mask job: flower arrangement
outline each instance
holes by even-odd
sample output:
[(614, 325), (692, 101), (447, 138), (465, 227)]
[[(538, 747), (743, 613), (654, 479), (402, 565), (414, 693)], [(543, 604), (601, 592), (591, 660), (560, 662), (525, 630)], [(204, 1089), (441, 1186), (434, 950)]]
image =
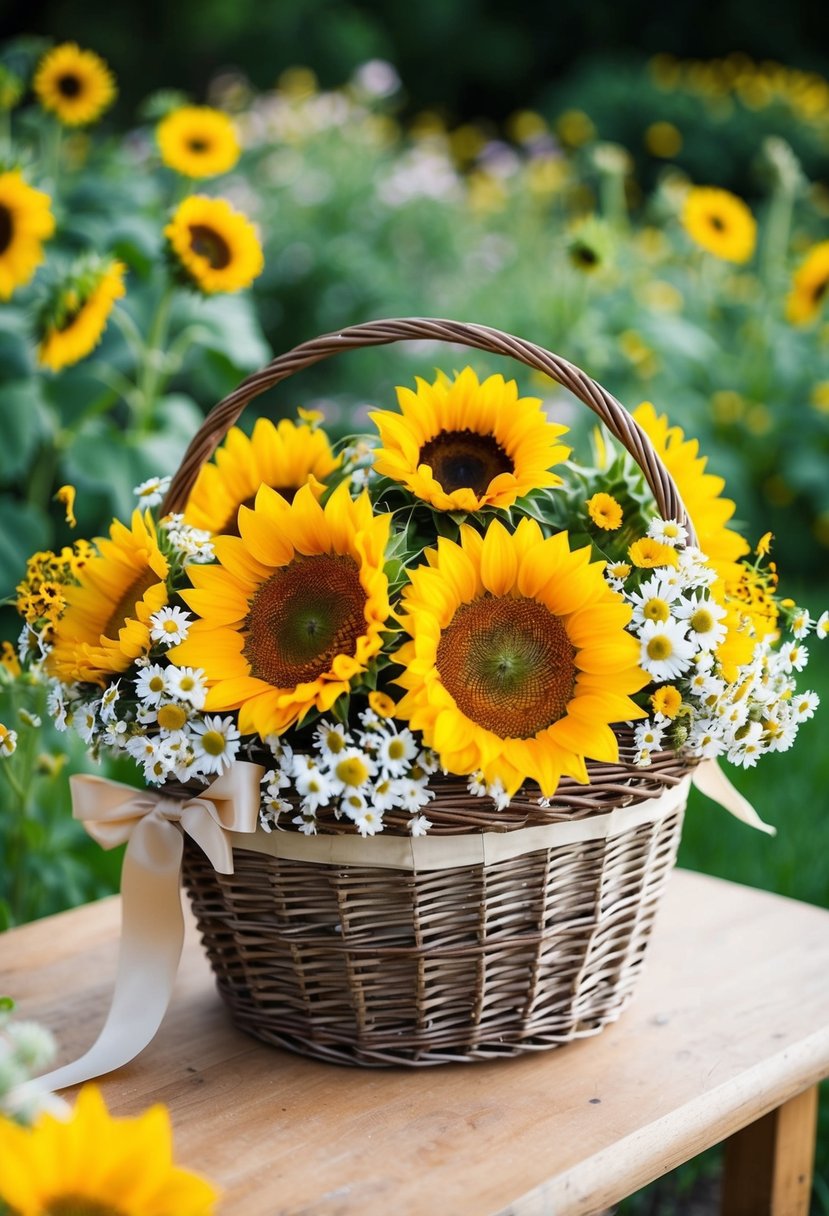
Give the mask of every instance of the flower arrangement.
[(720, 756), (747, 768), (768, 752), (787, 750), (819, 699), (794, 683), (809, 658), (804, 638), (829, 634), (829, 612), (816, 621), (779, 593), (768, 533), (752, 550), (730, 523), (735, 508), (694, 443), (646, 402), (633, 415), (679, 489), (689, 519), (662, 519), (638, 463), (598, 432), (592, 463), (576, 463), (562, 440), (566, 428), (548, 420), (540, 402), (497, 374), (480, 380), (470, 367), (398, 390), (398, 408), (372, 411), (375, 433), (332, 445), (315, 415), (302, 410), (298, 422), (257, 420), (251, 439), (235, 427), (196, 481), (182, 512), (159, 511), (167, 483), (159, 477), (137, 487), (139, 505), (128, 524), (115, 520), (108, 537), (33, 556), (17, 596), (24, 622), (19, 661), (50, 679), (49, 712), (60, 729), (73, 727), (94, 751), (125, 753), (139, 765), (147, 784), (169, 790), (200, 789), (240, 758), (263, 764), (260, 822), (265, 831), (426, 834), (430, 810), (445, 774), (462, 779), (496, 816), (513, 802), (548, 806), (563, 780), (588, 785), (593, 764), (617, 764), (622, 737), (635, 766), (646, 770), (664, 755), (689, 763)]

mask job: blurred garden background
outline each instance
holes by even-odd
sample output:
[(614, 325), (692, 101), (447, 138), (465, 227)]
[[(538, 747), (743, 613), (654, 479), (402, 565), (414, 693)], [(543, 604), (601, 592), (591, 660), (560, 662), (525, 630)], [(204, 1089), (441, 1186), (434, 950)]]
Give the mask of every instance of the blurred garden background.
[[(710, 471), (723, 476), (751, 545), (769, 530), (784, 586), (816, 618), (829, 603), (829, 14), (825, 8), (731, 0), (703, 23), (690, 6), (466, 2), (354, 3), (331, 0), (127, 2), (113, 15), (98, 4), (10, 2), (0, 18), (0, 617), (0, 721), (18, 744), (0, 766), (0, 928), (116, 890), (120, 859), (88, 842), (69, 816), (67, 775), (93, 766), (81, 740), (53, 733), (42, 688), (17, 679), (17, 593), (30, 554), (96, 535), (133, 509), (135, 487), (172, 473), (205, 412), (246, 375), (297, 342), (363, 319), (410, 315), (443, 316), (492, 324), (551, 348), (586, 370), (631, 409), (646, 399), (698, 440)], [(829, 764), (820, 716), (806, 726), (796, 761), (781, 753), (732, 778), (779, 831), (775, 841), (750, 831), (694, 795), (679, 860), (687, 866), (829, 907)], [(395, 384), (466, 362), (469, 353), (419, 344), (352, 354), (306, 372), (255, 403), (274, 418), (318, 409), (335, 435), (359, 431), (370, 407), (392, 404)], [(716, 1183), (717, 1154), (624, 1205), (625, 1212), (695, 1212)], [(593, 420), (555, 384), (475, 356), (476, 370), (511, 373), (586, 445)], [(824, 1100), (813, 1212), (829, 1214), (829, 1114)], [(829, 699), (829, 653), (815, 642), (807, 684)], [(190, 252), (177, 245), (177, 220), (193, 205), (203, 244)], [(195, 132), (181, 134), (169, 120), (196, 105)], [(220, 273), (212, 279), (189, 256), (195, 253)]]

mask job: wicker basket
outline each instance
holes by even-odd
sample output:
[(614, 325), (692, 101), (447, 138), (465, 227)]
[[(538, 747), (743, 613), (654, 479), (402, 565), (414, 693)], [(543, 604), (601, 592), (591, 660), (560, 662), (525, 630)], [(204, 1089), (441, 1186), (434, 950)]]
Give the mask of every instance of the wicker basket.
[[(460, 865), (390, 867), (373, 863), (371, 839), (361, 842), (360, 863), (332, 860), (330, 836), (305, 839), (302, 859), (247, 848), (234, 848), (234, 874), (217, 874), (198, 847), (185, 842), (184, 876), (206, 950), (235, 1024), (267, 1042), (330, 1061), (361, 1065), (420, 1064), (486, 1059), (553, 1047), (596, 1032), (619, 1015), (635, 987), (663, 886), (675, 860), (688, 784), (688, 766), (673, 753), (662, 753), (647, 770), (634, 767), (631, 732), (619, 729), (620, 761), (614, 765), (591, 763), (588, 787), (563, 780), (550, 807), (540, 807), (533, 791), (523, 792), (498, 816), (468, 795), (464, 781), (445, 777), (429, 810), (433, 851), (448, 837), (481, 836), (483, 859)], [(439, 320), (408, 319), (366, 323), (299, 346), (249, 378), (213, 410), (194, 439), (172, 484), (164, 510), (181, 510), (199, 470), (251, 398), (303, 368), (352, 348), (409, 340), (446, 341), (509, 356), (554, 378), (593, 410), (640, 464), (663, 517), (688, 521), (676, 488), (643, 432), (616, 400), (577, 368), (535, 345), (486, 327)], [(538, 828), (576, 823), (578, 840), (538, 847)], [(497, 834), (512, 833), (512, 857), (488, 859), (484, 845)], [(626, 824), (613, 815), (625, 809)]]

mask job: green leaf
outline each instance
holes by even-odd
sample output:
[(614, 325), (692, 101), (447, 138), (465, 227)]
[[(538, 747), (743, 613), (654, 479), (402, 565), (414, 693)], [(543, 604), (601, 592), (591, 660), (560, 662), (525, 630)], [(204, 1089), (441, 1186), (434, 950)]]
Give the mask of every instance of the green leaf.
[(4, 384), (0, 390), (0, 424), (2, 428), (3, 441), (0, 445), (0, 482), (20, 482), (21, 476), (31, 460), (44, 433), (45, 410), (39, 381), (34, 378), (17, 380)]
[(25, 573), (27, 559), (34, 552), (47, 546), (50, 541), (50, 524), (48, 518), (34, 507), (8, 496), (1, 496), (0, 501), (0, 573), (0, 599), (9, 595)]

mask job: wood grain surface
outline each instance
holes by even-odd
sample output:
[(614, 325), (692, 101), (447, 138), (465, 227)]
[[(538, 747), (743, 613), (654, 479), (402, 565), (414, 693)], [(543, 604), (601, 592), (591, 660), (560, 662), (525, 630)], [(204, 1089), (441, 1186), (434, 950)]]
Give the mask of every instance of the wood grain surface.
[[(703, 876), (678, 871), (671, 879), (659, 917), (643, 982), (631, 1007), (599, 1037), (513, 1060), (408, 1070), (349, 1069), (307, 1060), (258, 1043), (230, 1026), (191, 923), (172, 1007), (157, 1038), (137, 1061), (102, 1081), (107, 1102), (115, 1113), (137, 1113), (158, 1100), (170, 1105), (179, 1162), (206, 1174), (224, 1188), (222, 1216), (387, 1216), (391, 1207), (397, 1216), (589, 1216), (791, 1100), (829, 1074), (829, 912)], [(0, 935), (0, 990), (16, 999), (21, 1016), (37, 1018), (56, 1032), (62, 1064), (88, 1048), (104, 1019), (115, 974), (120, 903), (113, 898)]]

